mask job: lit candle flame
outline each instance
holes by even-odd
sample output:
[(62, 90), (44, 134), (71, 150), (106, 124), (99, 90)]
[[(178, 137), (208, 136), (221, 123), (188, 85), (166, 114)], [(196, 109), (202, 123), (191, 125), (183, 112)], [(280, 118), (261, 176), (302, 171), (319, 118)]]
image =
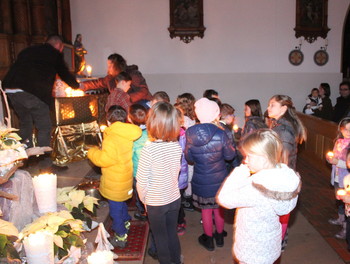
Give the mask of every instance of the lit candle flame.
[(234, 124), (233, 128), (234, 132), (238, 132), (239, 126), (236, 124)]
[(104, 132), (104, 130), (108, 127), (105, 125), (101, 125), (100, 127), (100, 131), (103, 132)]
[(339, 196), (343, 196), (346, 195), (347, 192), (343, 189), (339, 189), (337, 192), (338, 197)]
[(90, 76), (91, 78), (92, 68), (90, 65), (87, 65), (86, 70), (89, 78)]
[(327, 155), (329, 158), (333, 158), (334, 157), (334, 153), (330, 151), (327, 153)]

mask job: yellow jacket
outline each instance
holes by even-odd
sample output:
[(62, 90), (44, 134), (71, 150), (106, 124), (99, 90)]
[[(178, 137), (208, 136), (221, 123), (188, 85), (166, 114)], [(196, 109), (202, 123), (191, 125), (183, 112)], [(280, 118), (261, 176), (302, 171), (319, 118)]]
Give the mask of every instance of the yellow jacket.
[(104, 130), (104, 138), (102, 144), (102, 150), (97, 147), (89, 149), (87, 156), (95, 165), (102, 168), (102, 173), (99, 191), (102, 195), (109, 200), (121, 202), (131, 198), (132, 194), (133, 177), (132, 176), (133, 171), (132, 154), (133, 141), (137, 140), (141, 136), (142, 132), (141, 128), (135, 125), (121, 122), (116, 122)]

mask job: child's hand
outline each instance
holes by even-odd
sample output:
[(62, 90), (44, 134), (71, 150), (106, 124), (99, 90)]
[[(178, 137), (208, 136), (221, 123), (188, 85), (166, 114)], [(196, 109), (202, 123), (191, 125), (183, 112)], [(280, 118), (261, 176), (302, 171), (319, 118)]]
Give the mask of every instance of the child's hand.
[(339, 164), (338, 163), (338, 159), (333, 157), (328, 157), (327, 155), (327, 160), (330, 164), (335, 165)]

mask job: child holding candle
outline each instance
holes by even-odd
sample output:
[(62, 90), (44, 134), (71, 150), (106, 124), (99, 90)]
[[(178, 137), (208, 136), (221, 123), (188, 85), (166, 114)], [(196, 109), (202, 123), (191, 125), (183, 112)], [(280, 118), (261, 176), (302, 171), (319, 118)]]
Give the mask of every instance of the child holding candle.
[[(331, 183), (334, 187), (336, 193), (339, 188), (343, 188), (344, 186), (343, 184), (344, 178), (348, 173), (346, 166), (346, 154), (350, 146), (350, 118), (345, 118), (340, 121), (338, 128), (339, 134), (334, 146), (333, 151), (333, 156), (328, 154), (326, 158), (329, 163), (332, 164)], [(339, 199), (337, 203), (338, 207), (338, 217), (334, 219), (329, 219), (329, 223), (333, 225), (338, 225), (342, 226), (341, 231), (334, 236), (340, 239), (345, 239), (346, 235), (346, 222), (344, 209), (344, 205)]]
[(150, 143), (145, 145), (141, 151), (137, 175), (137, 190), (141, 201), (145, 204), (151, 229), (155, 240), (159, 262), (166, 264), (170, 263), (181, 264), (181, 249), (179, 239), (177, 233), (177, 222), (181, 202), (178, 179), (181, 163), (182, 149), (178, 142), (178, 138), (181, 124), (181, 116), (175, 107), (167, 102), (158, 102), (150, 109), (146, 125), (150, 139)]
[(282, 151), (283, 145), (277, 134), (271, 130), (267, 129), (262, 129), (247, 135), (241, 142), (241, 147), (245, 157), (245, 163), (234, 169), (234, 170), (224, 183), (218, 193), (217, 198), (217, 202), (228, 209), (236, 208), (235, 219), (234, 243), (233, 248), (234, 257), (241, 263), (273, 263), (281, 255), (282, 228), (278, 216), (290, 213), (296, 205), (301, 185), (300, 177), (291, 169), (286, 165), (282, 163)]
[[(190, 127), (186, 132), (186, 143), (185, 156), (188, 162), (194, 164), (194, 172), (192, 180), (193, 205), (201, 210), (204, 233), (198, 238), (198, 242), (209, 251), (214, 251), (214, 237), (216, 242), (216, 247), (223, 247), (225, 234), (224, 229), (224, 220), (223, 209), (216, 203), (215, 198), (216, 194), (222, 183), (228, 174), (225, 161), (234, 159), (236, 155), (236, 151), (224, 130), (220, 126), (218, 121), (219, 119), (220, 109), (217, 103), (206, 98), (201, 98), (195, 104), (195, 110), (197, 117), (201, 123)], [(215, 234), (213, 231), (213, 217), (214, 215), (216, 229)]]
[(127, 232), (130, 225), (130, 217), (127, 210), (127, 206), (125, 201), (131, 198), (133, 193), (133, 179), (132, 174), (133, 170), (132, 159), (132, 152), (133, 142), (141, 136), (141, 128), (133, 124), (126, 123), (127, 113), (121, 106), (114, 105), (110, 107), (107, 113), (107, 122), (109, 126), (105, 130), (101, 150), (97, 147), (89, 149), (87, 156), (95, 165), (102, 168), (102, 173), (99, 191), (108, 200), (110, 209), (110, 215), (113, 221), (112, 229), (116, 233), (111, 242), (114, 246), (125, 247), (127, 242)]

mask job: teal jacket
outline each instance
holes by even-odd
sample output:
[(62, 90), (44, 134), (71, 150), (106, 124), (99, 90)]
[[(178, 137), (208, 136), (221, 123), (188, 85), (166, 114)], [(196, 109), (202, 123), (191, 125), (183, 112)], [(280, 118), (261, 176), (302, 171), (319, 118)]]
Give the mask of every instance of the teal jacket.
[(142, 135), (141, 136), (138, 140), (134, 141), (133, 148), (132, 160), (133, 164), (133, 177), (136, 177), (137, 170), (140, 156), (141, 151), (148, 139), (148, 135), (147, 130), (145, 127), (142, 131)]

